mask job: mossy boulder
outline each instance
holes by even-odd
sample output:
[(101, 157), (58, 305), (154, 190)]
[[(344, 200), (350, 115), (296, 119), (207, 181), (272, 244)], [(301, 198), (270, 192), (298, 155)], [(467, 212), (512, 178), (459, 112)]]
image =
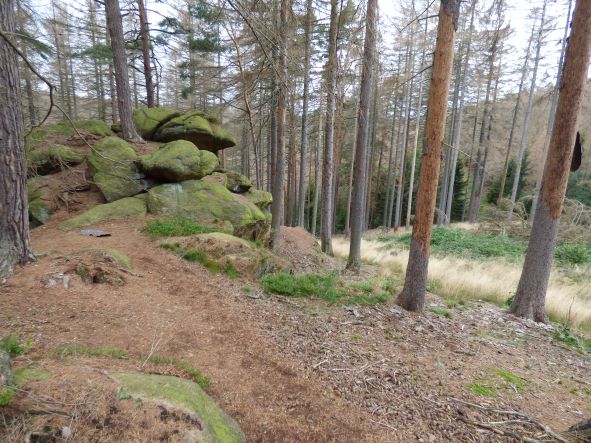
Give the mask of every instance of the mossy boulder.
[(164, 145), (158, 150), (145, 155), (139, 158), (136, 162), (140, 170), (144, 172), (149, 176), (163, 181), (172, 182), (177, 182), (194, 179), (199, 179), (211, 173), (218, 165), (218, 159), (216, 155), (211, 152), (198, 149), (193, 143), (183, 140), (177, 140)]
[(168, 216), (183, 216), (203, 223), (222, 221), (230, 221), (235, 229), (266, 220), (264, 213), (250, 201), (238, 194), (233, 194), (224, 185), (197, 180), (190, 180), (179, 183), (160, 185), (149, 190), (147, 202), (149, 212), (156, 214)]
[(182, 114), (176, 110), (165, 108), (143, 108), (134, 110), (133, 117), (136, 128), (141, 136), (146, 139), (150, 139), (158, 128), (173, 118), (180, 116)]
[(100, 137), (105, 137), (114, 134), (105, 122), (100, 120), (91, 119), (89, 120), (76, 120), (72, 122), (64, 122), (56, 124), (46, 125), (33, 129), (30, 134), (26, 137), (26, 143), (27, 147), (41, 145), (50, 139), (61, 138), (61, 139), (76, 136), (76, 132), (73, 127), (72, 124), (79, 130)]
[[(110, 128), (104, 121), (95, 119), (89, 119), (87, 120), (77, 120), (73, 121), (74, 126), (78, 129), (82, 129), (91, 134), (103, 137), (109, 136), (113, 134)], [(66, 125), (69, 123), (64, 123), (62, 124)]]
[(199, 148), (214, 152), (236, 145), (236, 140), (229, 132), (221, 127), (217, 118), (208, 116), (200, 112), (191, 112), (174, 118), (158, 128), (154, 134), (153, 139), (158, 141), (167, 142), (178, 140), (185, 140), (193, 142)]
[(267, 209), (271, 205), (272, 201), (272, 194), (268, 192), (255, 188), (251, 188), (247, 192), (243, 194), (244, 197), (253, 203), (258, 207), (263, 210)]
[(29, 206), (29, 215), (31, 226), (35, 227), (46, 223), (49, 217), (57, 208), (51, 189), (49, 185), (50, 181), (48, 177), (38, 176), (32, 178), (27, 181), (27, 190)]
[(111, 220), (122, 219), (130, 217), (138, 217), (145, 216), (147, 211), (146, 204), (143, 199), (132, 197), (128, 197), (110, 203), (98, 205), (77, 216), (63, 222), (58, 227), (62, 229), (68, 229), (86, 226), (107, 220)]
[(7, 352), (0, 348), (0, 392), (5, 388), (13, 384), (13, 376), (11, 366), (11, 358), (8, 352)]
[(225, 170), (220, 170), (219, 172), (225, 175), (227, 179), (226, 186), (231, 192), (238, 193), (244, 193), (249, 191), (252, 187), (252, 183), (250, 179), (244, 175), (240, 173), (235, 171)]
[(111, 136), (103, 139), (96, 143), (93, 151), (88, 160), (89, 167), (93, 177), (93, 181), (98, 187), (107, 201), (111, 202), (126, 197), (132, 196), (149, 188), (151, 184), (142, 173), (140, 173), (134, 163), (138, 156), (132, 146), (125, 141), (117, 137)]
[(186, 441), (195, 441), (203, 443), (242, 443), (246, 441), (245, 435), (236, 422), (219, 407), (216, 402), (203, 391), (197, 383), (176, 377), (151, 374), (129, 373), (116, 373), (111, 376), (121, 384), (121, 389), (132, 396), (161, 403), (170, 407), (175, 407), (188, 413), (199, 422), (200, 426), (191, 431), (191, 435)]
[(44, 175), (59, 171), (67, 166), (81, 163), (86, 157), (69, 147), (58, 144), (51, 145), (28, 150), (27, 157), (28, 168), (31, 174)]

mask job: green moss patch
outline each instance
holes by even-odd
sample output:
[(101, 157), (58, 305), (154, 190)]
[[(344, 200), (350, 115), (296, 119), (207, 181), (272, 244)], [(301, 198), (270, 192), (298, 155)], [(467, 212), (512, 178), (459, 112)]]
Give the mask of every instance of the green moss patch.
[(138, 217), (145, 216), (147, 211), (145, 202), (140, 199), (131, 197), (125, 198), (106, 204), (98, 205), (79, 215), (63, 222), (58, 227), (62, 229), (69, 229), (91, 225), (106, 220), (111, 220), (124, 219), (130, 217)]
[(131, 373), (113, 373), (113, 378), (121, 384), (122, 390), (140, 398), (165, 402), (189, 411), (197, 416), (203, 425), (198, 441), (210, 443), (241, 443), (246, 441), (245, 436), (235, 421), (230, 417), (201, 389), (197, 383), (175, 377), (158, 375)]
[(133, 117), (136, 128), (141, 136), (146, 139), (150, 139), (158, 128), (170, 120), (180, 115), (180, 112), (172, 109), (164, 108), (143, 108), (134, 110)]
[(51, 372), (40, 368), (14, 368), (13, 371), (13, 376), (15, 384), (19, 385), (23, 385), (29, 382), (38, 381), (42, 381), (51, 378)]

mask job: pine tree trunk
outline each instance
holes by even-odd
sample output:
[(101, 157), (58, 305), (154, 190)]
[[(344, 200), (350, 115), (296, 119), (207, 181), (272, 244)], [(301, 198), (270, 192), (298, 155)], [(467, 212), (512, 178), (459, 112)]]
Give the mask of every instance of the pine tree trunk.
[(308, 161), (308, 106), (309, 96), (311, 45), (312, 20), (313, 6), (312, 0), (306, 0), (306, 13), (304, 57), (304, 76), (302, 106), (302, 121), (301, 125), (300, 168), (299, 196), (298, 211), (297, 226), (304, 227), (306, 198), (308, 183), (305, 168)]
[(118, 0), (105, 0), (107, 23), (111, 40), (111, 46), (113, 54), (113, 63), (115, 70), (115, 77), (117, 93), (117, 101), (122, 133), (122, 137), (126, 140), (131, 141), (141, 141), (141, 137), (137, 133), (133, 120), (133, 111), (128, 76), (127, 56), (126, 55), (121, 13)]
[(511, 309), (512, 314), (540, 322), (548, 321), (545, 311), (545, 300), (561, 213), (565, 195), (587, 75), (591, 45), (591, 0), (576, 0), (572, 29), (568, 42), (560, 91), (556, 111), (556, 115), (544, 170), (537, 212), (534, 221), (522, 272), (517, 291)]
[(144, 0), (137, 0), (140, 25), (140, 32), (142, 43), (142, 49), (143, 69), (145, 81), (147, 104), (148, 108), (151, 108), (155, 106), (154, 93), (154, 89), (152, 77), (152, 72), (150, 54), (150, 37), (149, 33), (147, 15), (145, 7)]
[[(545, 158), (548, 148), (550, 140), (552, 128), (554, 122), (558, 97), (559, 89), (561, 81), (564, 56), (571, 19), (572, 0), (569, 0), (567, 18), (564, 30), (561, 47), (561, 51), (558, 64), (556, 82), (553, 90), (551, 106), (548, 118), (544, 143), (543, 156)], [(533, 223), (537, 206), (537, 203), (541, 185), (541, 181), (543, 169), (543, 164), (538, 174), (536, 181), (530, 213), (529, 219), (530, 223)]]
[(449, 91), (453, 62), (454, 41), (457, 25), (460, 4), (459, 0), (441, 0), (437, 38), (433, 61), (432, 75), (426, 127), (426, 136), (420, 175), (415, 218), (404, 287), (397, 299), (397, 303), (405, 309), (413, 311), (422, 311), (424, 307), (427, 282), (430, 243), (437, 192), (438, 178), (441, 159), (441, 145), (443, 140)]
[(472, 169), (474, 168), (475, 174), (478, 167), (478, 163), (473, 160), (474, 149), (476, 138), (476, 134), (478, 123), (478, 118), (480, 98), (481, 87), (479, 83), (476, 95), (476, 101), (474, 113), (474, 119), (470, 149), (468, 157), (469, 161), (468, 174), (466, 178), (466, 182), (464, 194), (466, 197), (464, 201), (462, 209), (461, 222), (465, 221), (466, 210), (468, 209), (468, 193), (470, 181), (470, 174)]
[(319, 193), (321, 177), (321, 162), (320, 160), (322, 148), (322, 129), (323, 125), (322, 118), (322, 100), (318, 112), (318, 131), (315, 156), (315, 173), (314, 184), (313, 207), (310, 232), (311, 231), (312, 235), (316, 235), (317, 219), (319, 200)]
[(333, 190), (333, 176), (334, 134), (334, 119), (335, 91), (337, 64), (336, 56), (337, 52), (338, 0), (331, 0), (331, 7), (328, 48), (328, 59), (325, 71), (326, 77), (326, 116), (324, 136), (324, 150), (322, 182), (321, 227), (320, 229), (321, 243), (321, 248), (324, 253), (332, 256), (332, 220), (334, 199)]
[(297, 169), (296, 128), (295, 101), (292, 96), (289, 115), (290, 121), (290, 135), (288, 153), (288, 184), (287, 207), (285, 225), (290, 226), (294, 226), (297, 213), (295, 212), (296, 208), (297, 176), (296, 168)]
[[(23, 118), (20, 99), (20, 87), (16, 51), (0, 36), (0, 106), (0, 209), (0, 268), (0, 284), (12, 274), (17, 264), (23, 264), (34, 259), (29, 238), (29, 223), (27, 195), (25, 145), (23, 135)], [(0, 28), (6, 35), (9, 40), (16, 30), (15, 5), (13, 0), (0, 0)], [(13, 38), (12, 45), (16, 44)]]
[(275, 155), (275, 169), (273, 179), (272, 229), (272, 235), (273, 249), (274, 253), (279, 253), (280, 249), (281, 235), (280, 231), (283, 217), (284, 201), (285, 161), (286, 110), (287, 98), (286, 81), (287, 83), (287, 45), (288, 11), (290, 7), (290, 0), (281, 0), (280, 17), (280, 28), (284, 31), (279, 33), (279, 56), (277, 98), (277, 145)]
[(532, 111), (536, 85), (538, 68), (539, 64), (543, 33), (544, 31), (545, 15), (547, 0), (545, 0), (543, 6), (540, 27), (539, 27), (534, 65), (525, 118), (521, 135), (519, 153), (518, 153), (511, 195), (510, 207), (508, 214), (508, 221), (511, 221), (513, 214), (517, 196), (521, 175), (521, 171), (526, 145), (529, 127)]

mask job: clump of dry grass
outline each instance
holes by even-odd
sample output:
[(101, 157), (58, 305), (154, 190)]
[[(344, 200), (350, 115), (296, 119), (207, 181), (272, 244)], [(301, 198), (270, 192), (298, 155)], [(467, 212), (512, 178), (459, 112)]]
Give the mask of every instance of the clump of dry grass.
[[(505, 304), (510, 296), (514, 294), (521, 274), (521, 264), (508, 262), (504, 260), (484, 261), (448, 256), (431, 256), (429, 266), (429, 282), (430, 290), (445, 298), (461, 301), (470, 300), (486, 300), (501, 305)], [(586, 329), (591, 327), (591, 285), (586, 278), (576, 282), (553, 270), (546, 299), (546, 309), (551, 319), (558, 321), (570, 321), (571, 326)], [(384, 249), (384, 244), (376, 240), (362, 240), (362, 260), (380, 265), (384, 273), (405, 273), (408, 260), (408, 251), (401, 247), (394, 249)], [(336, 255), (347, 256), (349, 249), (349, 243), (346, 239), (338, 237), (333, 240), (333, 248)]]

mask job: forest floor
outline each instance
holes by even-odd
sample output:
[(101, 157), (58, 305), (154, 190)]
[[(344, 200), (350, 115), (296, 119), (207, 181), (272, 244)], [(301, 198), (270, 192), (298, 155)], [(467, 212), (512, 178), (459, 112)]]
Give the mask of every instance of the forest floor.
[[(591, 355), (556, 338), (559, 328), (514, 319), (493, 304), (475, 301), (449, 308), (440, 297), (428, 294), (428, 310), (422, 315), (404, 312), (391, 301), (371, 306), (346, 306), (303, 298), (290, 298), (265, 293), (255, 281), (212, 274), (199, 264), (188, 262), (164, 250), (142, 232), (145, 219), (101, 223), (92, 227), (109, 232), (112, 236), (97, 238), (58, 229), (59, 214), (53, 221), (32, 231), (32, 242), (39, 261), (22, 268), (0, 288), (0, 337), (13, 333), (30, 342), (30, 350), (13, 362), (16, 368), (28, 367), (48, 371), (52, 376), (23, 384), (11, 405), (0, 408), (0, 441), (20, 441), (25, 428), (51, 433), (67, 425), (71, 431), (68, 441), (182, 441), (173, 427), (181, 425), (164, 419), (160, 410), (120, 399), (108, 373), (124, 369), (187, 376), (185, 369), (147, 362), (146, 354), (180, 359), (209, 377), (208, 393), (240, 424), (249, 441), (364, 442), (385, 441), (464, 442), (518, 441), (523, 436), (544, 441), (560, 441), (553, 431), (562, 431), (591, 415)], [(88, 248), (114, 248), (130, 257), (134, 273), (121, 273), (122, 285), (84, 283), (71, 269), (72, 257)], [(296, 272), (329, 272), (342, 269), (344, 263), (318, 254), (314, 238), (298, 228), (284, 229), (284, 256), (294, 264)], [(357, 281), (372, 279), (381, 269), (365, 264), (360, 275), (343, 277)], [(90, 351), (66, 356), (63, 350), (74, 345)], [(66, 289), (62, 283), (64, 274), (70, 276)]]

